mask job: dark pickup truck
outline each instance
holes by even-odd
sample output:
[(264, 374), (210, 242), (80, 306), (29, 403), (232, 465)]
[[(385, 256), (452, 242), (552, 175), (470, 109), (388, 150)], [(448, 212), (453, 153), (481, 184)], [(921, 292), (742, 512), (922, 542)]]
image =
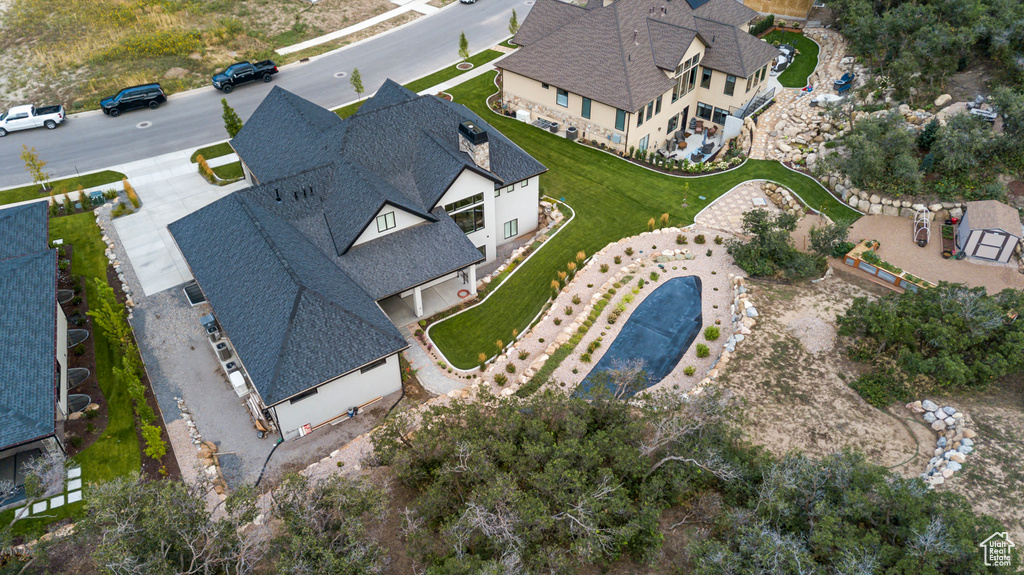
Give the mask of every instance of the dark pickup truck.
[(243, 62), (236, 63), (228, 67), (224, 72), (214, 75), (212, 79), (214, 87), (226, 93), (230, 93), (235, 86), (260, 79), (266, 82), (270, 82), (273, 75), (278, 73), (278, 69), (275, 63), (269, 59), (255, 63)]

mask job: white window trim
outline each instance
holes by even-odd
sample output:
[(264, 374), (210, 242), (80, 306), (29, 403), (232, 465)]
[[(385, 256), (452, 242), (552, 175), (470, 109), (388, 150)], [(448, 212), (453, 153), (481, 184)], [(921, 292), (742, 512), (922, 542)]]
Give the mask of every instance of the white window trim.
[[(504, 223), (504, 239), (508, 239), (514, 237), (518, 235), (518, 218), (514, 218), (514, 219)], [(511, 228), (510, 224), (514, 224), (514, 233), (509, 233)]]
[[(376, 217), (377, 229), (378, 233), (382, 233), (388, 230), (392, 229), (396, 227), (395, 212), (391, 211), (380, 215)], [(384, 228), (382, 230), (381, 226), (382, 220), (384, 224)], [(388, 216), (390, 216), (390, 225), (388, 225)]]

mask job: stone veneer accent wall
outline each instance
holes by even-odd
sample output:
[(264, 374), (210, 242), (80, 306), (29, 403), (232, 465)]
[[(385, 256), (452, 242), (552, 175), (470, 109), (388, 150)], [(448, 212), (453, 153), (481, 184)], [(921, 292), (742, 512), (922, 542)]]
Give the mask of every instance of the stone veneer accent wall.
[[(579, 137), (599, 141), (616, 150), (625, 150), (626, 138), (625, 133), (603, 127), (562, 110), (542, 105), (528, 99), (503, 90), (502, 95), (504, 105), (513, 110), (520, 109), (531, 110), (531, 120), (542, 118), (560, 123), (560, 130), (564, 130), (567, 126), (576, 126), (579, 131)], [(612, 134), (619, 134), (622, 138), (622, 142), (616, 145), (611, 139)]]

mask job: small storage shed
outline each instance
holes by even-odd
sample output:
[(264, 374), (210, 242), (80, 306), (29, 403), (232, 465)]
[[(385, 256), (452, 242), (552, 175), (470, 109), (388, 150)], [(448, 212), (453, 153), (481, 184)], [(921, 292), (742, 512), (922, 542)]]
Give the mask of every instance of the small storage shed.
[(969, 256), (1004, 263), (1009, 261), (1018, 244), (1024, 241), (1024, 230), (1017, 211), (1010, 206), (994, 200), (967, 202), (965, 212), (958, 229), (958, 247)]

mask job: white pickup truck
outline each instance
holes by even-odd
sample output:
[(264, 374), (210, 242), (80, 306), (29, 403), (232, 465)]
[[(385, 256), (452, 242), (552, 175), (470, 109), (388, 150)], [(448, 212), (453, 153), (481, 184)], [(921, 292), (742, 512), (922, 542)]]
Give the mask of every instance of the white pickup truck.
[(0, 137), (6, 136), (10, 132), (20, 130), (45, 127), (52, 130), (65, 121), (66, 117), (64, 109), (61, 105), (38, 108), (31, 105), (15, 106), (0, 116)]

